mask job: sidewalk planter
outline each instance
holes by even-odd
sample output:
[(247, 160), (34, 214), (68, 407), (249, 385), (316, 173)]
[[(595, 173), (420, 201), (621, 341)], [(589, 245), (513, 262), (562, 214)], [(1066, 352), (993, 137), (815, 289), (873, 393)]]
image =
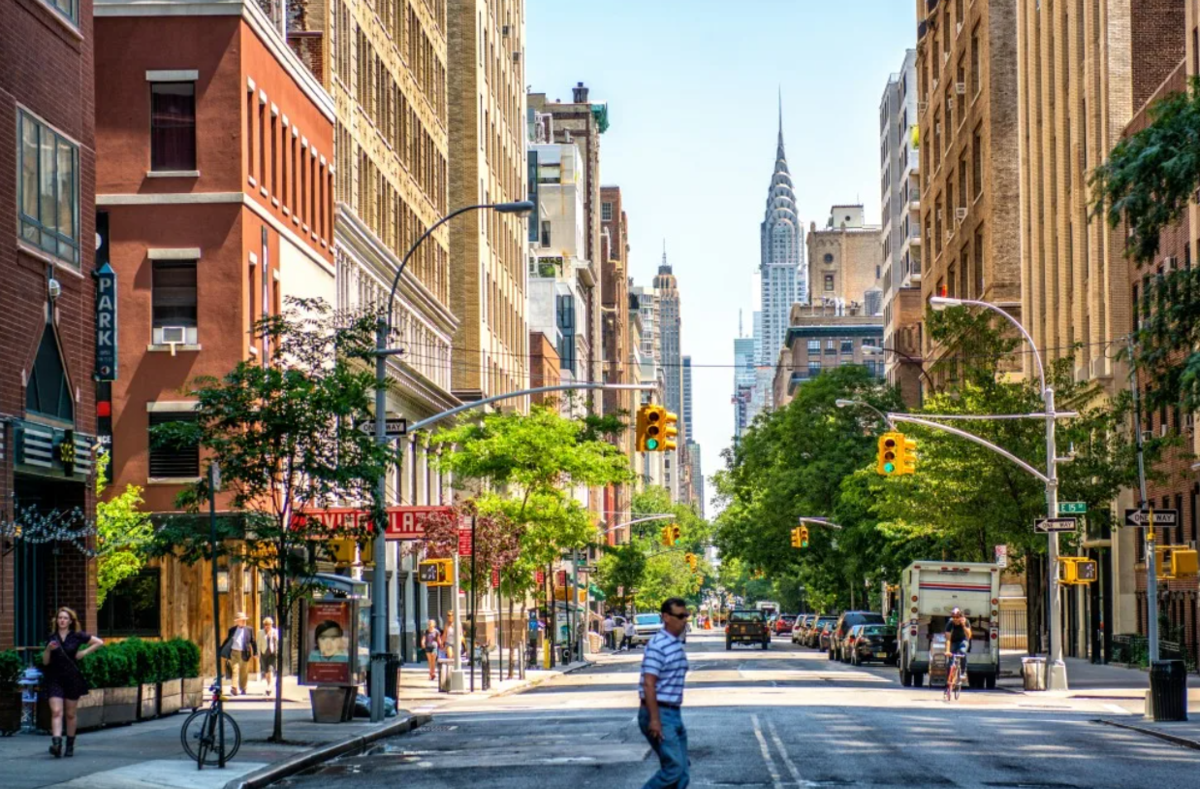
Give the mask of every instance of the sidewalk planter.
[(182, 708), (193, 709), (197, 709), (203, 706), (204, 688), (203, 678), (198, 677), (190, 677), (182, 679), (182, 693), (181, 704)]
[(137, 718), (140, 721), (150, 720), (158, 716), (158, 683), (144, 683), (139, 686)]
[(21, 726), (22, 704), (20, 691), (0, 691), (0, 736), (7, 736), (19, 730)]
[(158, 683), (159, 716), (173, 715), (182, 708), (183, 679), (171, 679)]
[(103, 690), (103, 725), (107, 726), (128, 724), (137, 721), (138, 695), (138, 687), (123, 687), (121, 688), (107, 688)]
[[(77, 729), (81, 731), (99, 728), (104, 725), (105, 695), (104, 689), (91, 689), (88, 694), (80, 698), (77, 705)], [(39, 691), (36, 713), (37, 727), (42, 730), (49, 732), (51, 728), (51, 715), (48, 698), (43, 691)]]

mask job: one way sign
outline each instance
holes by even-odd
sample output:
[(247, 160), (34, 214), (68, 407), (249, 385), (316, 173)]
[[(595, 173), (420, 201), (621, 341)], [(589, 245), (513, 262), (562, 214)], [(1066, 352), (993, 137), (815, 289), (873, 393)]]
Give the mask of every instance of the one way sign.
[[(405, 435), (407, 431), (407, 418), (387, 417), (385, 424), (385, 433), (387, 437), (393, 438)], [(369, 435), (373, 434), (375, 430), (375, 421), (371, 419), (367, 419), (360, 422), (356, 425), (357, 429), (363, 433)]]
[[(1130, 509), (1125, 509), (1125, 527), (1149, 527), (1151, 515), (1150, 510)], [(1155, 526), (1170, 527), (1178, 525), (1178, 510), (1171, 509), (1153, 510), (1153, 521)]]

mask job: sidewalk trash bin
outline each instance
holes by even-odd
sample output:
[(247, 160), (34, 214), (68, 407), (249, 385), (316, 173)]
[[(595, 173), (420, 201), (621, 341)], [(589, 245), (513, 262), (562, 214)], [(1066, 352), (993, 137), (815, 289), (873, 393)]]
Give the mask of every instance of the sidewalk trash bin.
[(1146, 718), (1155, 721), (1188, 721), (1187, 708), (1187, 673), (1185, 663), (1180, 660), (1153, 661), (1150, 668), (1150, 688), (1146, 697)]
[(438, 670), (438, 686), (439, 692), (450, 693), (451, 660), (447, 658), (439, 658), (437, 662)]
[(1046, 675), (1047, 659), (1043, 657), (1023, 657), (1022, 662), (1022, 669), (1024, 684), (1024, 690), (1031, 691), (1046, 691)]
[[(385, 667), (385, 698), (397, 699), (400, 682), (400, 671), (402, 663), (398, 656), (389, 654), (386, 660)], [(371, 679), (372, 667), (368, 665), (367, 674), (367, 688), (371, 688)]]

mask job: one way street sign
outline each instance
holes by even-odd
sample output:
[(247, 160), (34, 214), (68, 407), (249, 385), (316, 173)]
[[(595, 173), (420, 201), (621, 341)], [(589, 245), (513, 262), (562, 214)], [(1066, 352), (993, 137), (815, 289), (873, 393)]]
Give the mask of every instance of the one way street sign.
[(1061, 532), (1075, 532), (1077, 529), (1077, 520), (1074, 518), (1046, 518), (1035, 521), (1035, 530), (1042, 533)]
[[(1144, 527), (1149, 526), (1151, 513), (1149, 510), (1125, 509), (1125, 527)], [(1155, 526), (1171, 527), (1178, 525), (1178, 510), (1171, 509), (1153, 510), (1153, 520)]]
[[(388, 438), (395, 438), (407, 434), (407, 419), (403, 418), (387, 417), (385, 424), (385, 433)], [(375, 429), (375, 420), (368, 419), (359, 422), (356, 426), (358, 430), (365, 434), (370, 435), (374, 433)]]

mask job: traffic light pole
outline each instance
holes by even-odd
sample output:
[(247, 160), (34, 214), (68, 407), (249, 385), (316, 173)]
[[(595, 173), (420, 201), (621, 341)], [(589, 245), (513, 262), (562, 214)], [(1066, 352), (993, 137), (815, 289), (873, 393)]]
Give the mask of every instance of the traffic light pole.
[(1132, 401), (1139, 485), (1139, 509), (1149, 507), (1149, 521), (1146, 534), (1147, 619), (1148, 653), (1148, 660), (1152, 664), (1160, 659), (1158, 623), (1156, 532), (1154, 528), (1153, 505), (1148, 496), (1144, 462), (1144, 445), (1141, 425), (1139, 393), (1136, 377), (1136, 368), (1133, 362), (1136, 352), (1135, 340), (1132, 334), (1128, 337), (1130, 362), (1130, 388)]

